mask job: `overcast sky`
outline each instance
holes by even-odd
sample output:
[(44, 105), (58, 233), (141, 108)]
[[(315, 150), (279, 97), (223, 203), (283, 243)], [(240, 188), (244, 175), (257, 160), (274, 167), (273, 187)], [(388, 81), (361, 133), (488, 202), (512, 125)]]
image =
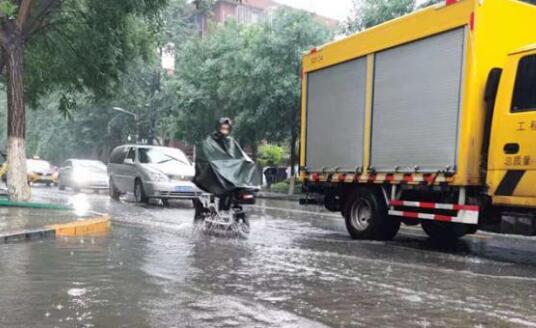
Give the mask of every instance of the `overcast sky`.
[[(278, 2), (294, 7), (305, 9), (309, 11), (315, 12), (321, 15), (329, 17), (338, 19), (339, 20), (343, 20), (349, 16), (353, 7), (353, 0), (275, 0)], [(421, 3), (425, 0), (417, 0), (417, 4)]]

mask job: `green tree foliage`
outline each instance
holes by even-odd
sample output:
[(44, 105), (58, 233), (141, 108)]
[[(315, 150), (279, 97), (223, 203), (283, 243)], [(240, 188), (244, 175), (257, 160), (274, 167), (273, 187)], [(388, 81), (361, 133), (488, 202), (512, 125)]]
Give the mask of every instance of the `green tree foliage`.
[(264, 144), (259, 147), (258, 161), (257, 159), (258, 164), (264, 167), (267, 166), (280, 166), (285, 164), (285, 155), (288, 155), (288, 152), (282, 147), (278, 145), (268, 144)]
[(82, 102), (92, 103), (91, 99), (79, 99), (79, 109), (73, 113), (69, 119), (65, 119), (62, 113), (57, 110), (61, 98), (56, 94), (45, 98), (39, 102), (39, 109), (31, 112), (28, 118), (27, 147), (27, 156), (37, 155), (58, 165), (68, 158), (88, 158), (106, 161), (113, 147), (126, 142), (129, 135), (134, 139), (135, 127), (131, 118), (120, 113), (110, 111), (109, 107), (105, 106), (82, 104)]
[(415, 7), (415, 0), (354, 0), (354, 14), (345, 21), (344, 26), (344, 32), (351, 33), (375, 26), (384, 22), (404, 15), (413, 11)]
[(154, 50), (154, 34), (159, 26), (159, 10), (166, 4), (166, 0), (120, 0), (110, 1), (88, 0), (56, 0), (58, 6), (53, 8), (43, 27), (29, 40), (26, 52), (25, 82), (30, 100), (37, 100), (42, 95), (58, 90), (64, 93), (70, 91), (74, 97), (78, 92), (89, 91), (99, 97), (107, 96), (121, 77), (121, 73), (126, 71), (129, 63), (140, 57), (147, 59)]
[(166, 4), (167, 0), (118, 0), (112, 1), (90, 0), (30, 0), (10, 1), (0, 1), (0, 44), (2, 48), (1, 68), (5, 67), (5, 82), (7, 86), (8, 122), (8, 162), (10, 169), (8, 173), (8, 186), (10, 197), (16, 200), (26, 200), (31, 196), (26, 181), (25, 151), (26, 121), (25, 103), (29, 101), (35, 104), (41, 96), (59, 89), (62, 93), (59, 104), (66, 113), (76, 105), (75, 94), (82, 92), (91, 92), (98, 96), (108, 95), (113, 83), (117, 82), (121, 73), (127, 69), (127, 63), (140, 56), (147, 57), (151, 50), (152, 36), (158, 25), (159, 10)]
[(176, 109), (177, 113), (166, 120), (167, 131), (173, 131), (176, 138), (192, 142), (198, 141), (213, 129), (215, 120), (221, 116), (230, 116), (236, 118), (236, 134), (242, 142), (250, 146), (254, 153), (260, 140), (266, 139), (272, 142), (290, 141), (294, 155), (299, 122), (301, 59), (304, 51), (325, 42), (331, 38), (331, 32), (323, 25), (317, 22), (306, 12), (294, 10), (280, 9), (262, 24), (248, 26), (241, 26), (231, 21), (217, 28), (206, 38), (193, 40), (185, 45), (178, 58), (179, 67), (176, 76), (166, 86), (174, 91), (177, 98)]

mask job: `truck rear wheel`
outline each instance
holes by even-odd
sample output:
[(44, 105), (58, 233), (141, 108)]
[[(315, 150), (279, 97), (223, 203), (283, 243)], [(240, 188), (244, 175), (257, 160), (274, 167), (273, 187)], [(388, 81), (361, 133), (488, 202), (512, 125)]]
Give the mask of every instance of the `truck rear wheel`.
[(366, 189), (357, 191), (347, 199), (343, 213), (345, 217), (346, 226), (349, 233), (353, 239), (392, 240), (397, 233), (400, 227), (400, 220), (396, 218), (387, 215), (387, 207), (380, 194), (373, 190)]
[(425, 233), (432, 239), (436, 241), (441, 241), (446, 242), (455, 241), (458, 239), (471, 232), (468, 225), (457, 223), (451, 223), (431, 221), (424, 221), (420, 224)]

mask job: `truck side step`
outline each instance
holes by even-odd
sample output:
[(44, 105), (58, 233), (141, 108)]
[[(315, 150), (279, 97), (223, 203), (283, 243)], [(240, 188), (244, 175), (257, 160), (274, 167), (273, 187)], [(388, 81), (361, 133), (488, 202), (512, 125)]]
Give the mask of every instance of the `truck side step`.
[[(480, 210), (479, 206), (468, 205), (448, 204), (437, 203), (419, 202), (411, 201), (391, 200), (388, 204), (392, 207), (388, 212), (389, 215), (403, 217), (411, 219), (416, 219), (433, 220), (443, 222), (448, 222), (478, 225), (479, 212)], [(395, 210), (395, 207), (413, 207), (425, 209), (449, 210), (458, 212), (458, 216), (453, 216), (438, 214), (425, 213), (413, 211), (405, 211)]]

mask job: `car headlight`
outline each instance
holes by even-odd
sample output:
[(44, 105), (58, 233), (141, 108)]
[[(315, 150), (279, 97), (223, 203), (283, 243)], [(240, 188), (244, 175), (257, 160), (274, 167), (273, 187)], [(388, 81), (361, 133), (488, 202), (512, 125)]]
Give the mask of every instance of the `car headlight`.
[(146, 173), (150, 181), (159, 182), (168, 181), (168, 177), (164, 174), (159, 172), (154, 171), (150, 171)]

